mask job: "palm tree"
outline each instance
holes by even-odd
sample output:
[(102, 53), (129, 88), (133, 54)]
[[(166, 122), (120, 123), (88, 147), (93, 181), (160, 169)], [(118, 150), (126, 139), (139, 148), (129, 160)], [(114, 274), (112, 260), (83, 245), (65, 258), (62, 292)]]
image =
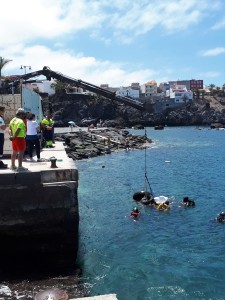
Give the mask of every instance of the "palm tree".
[(209, 89), (211, 93), (212, 96), (214, 91), (215, 85), (215, 84), (210, 84), (209, 87)]
[(11, 61), (13, 60), (6, 59), (0, 56), (0, 79), (1, 77), (1, 72), (4, 66)]
[(205, 91), (204, 88), (201, 92), (202, 96), (202, 99), (204, 99), (205, 93)]
[(184, 94), (182, 97), (182, 100), (184, 101), (185, 105), (189, 99), (187, 95)]
[(223, 95), (224, 97), (225, 94), (225, 85), (224, 83), (222, 87)]
[(200, 92), (198, 88), (197, 88), (193, 90), (193, 95), (194, 99), (199, 100), (199, 98)]
[(217, 96), (220, 96), (221, 92), (221, 90), (219, 86), (216, 87), (216, 92)]

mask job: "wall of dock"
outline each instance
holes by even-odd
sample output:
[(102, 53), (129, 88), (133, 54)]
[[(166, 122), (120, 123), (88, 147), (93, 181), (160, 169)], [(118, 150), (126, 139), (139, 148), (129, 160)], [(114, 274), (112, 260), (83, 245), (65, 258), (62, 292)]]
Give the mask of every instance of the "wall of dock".
[(19, 172), (8, 170), (2, 170), (0, 176), (0, 239), (1, 243), (0, 252), (0, 265), (4, 264), (8, 260), (33, 261), (39, 258), (49, 263), (67, 265), (75, 264), (79, 243), (79, 215), (77, 189), (78, 189), (78, 172), (72, 160), (68, 158), (64, 150), (59, 152), (54, 152), (55, 155), (63, 157), (63, 164), (55, 169), (50, 167), (50, 162), (39, 164), (30, 164), (28, 172)]

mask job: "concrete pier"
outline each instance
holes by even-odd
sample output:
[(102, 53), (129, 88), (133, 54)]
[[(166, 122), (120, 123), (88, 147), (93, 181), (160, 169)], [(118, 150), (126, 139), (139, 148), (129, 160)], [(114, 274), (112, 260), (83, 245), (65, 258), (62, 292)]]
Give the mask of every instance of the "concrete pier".
[[(78, 208), (77, 190), (78, 186), (78, 173), (74, 161), (67, 156), (62, 142), (56, 142), (55, 148), (43, 149), (41, 153), (42, 162), (23, 161), (23, 166), (29, 169), (28, 171), (22, 172), (13, 171), (9, 169), (4, 170), (0, 170), (0, 238), (1, 242), (0, 253), (0, 263), (4, 263), (6, 256), (11, 259), (26, 260), (30, 257), (31, 259), (41, 255), (45, 255), (48, 262), (56, 260), (58, 264), (63, 263), (70, 264), (75, 263), (78, 246), (79, 213)], [(56, 167), (52, 169), (50, 161), (52, 157), (56, 158)], [(9, 158), (2, 161), (10, 167), (11, 162)]]
[[(79, 216), (77, 190), (78, 188), (78, 171), (73, 160), (67, 156), (63, 142), (56, 142), (54, 148), (43, 148), (41, 154), (42, 162), (36, 162), (37, 158), (33, 157), (35, 161), (24, 161), (23, 166), (29, 169), (28, 171), (22, 172), (13, 171), (9, 169), (0, 170), (0, 239), (1, 243), (0, 252), (0, 265), (4, 265), (13, 260), (22, 264), (25, 262), (36, 263), (41, 262), (46, 269), (49, 263), (65, 266), (70, 266), (75, 264), (79, 243)], [(73, 300), (85, 299), (92, 300), (116, 300), (117, 298), (115, 294), (90, 297), (70, 299)], [(51, 168), (51, 157), (56, 158), (56, 168)], [(3, 159), (3, 162), (10, 167), (11, 159)], [(65, 131), (61, 128), (60, 132), (68, 132), (68, 128)]]

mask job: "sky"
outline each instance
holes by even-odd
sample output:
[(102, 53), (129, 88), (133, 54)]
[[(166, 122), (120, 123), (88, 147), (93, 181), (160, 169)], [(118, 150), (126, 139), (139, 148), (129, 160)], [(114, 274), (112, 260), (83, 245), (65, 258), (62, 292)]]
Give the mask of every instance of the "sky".
[[(1, 2), (0, 35), (0, 57), (13, 60), (2, 69), (3, 76), (24, 74), (25, 70), (19, 67), (23, 66), (31, 66), (32, 71), (41, 70), (44, 66), (68, 76), (98, 85), (107, 83), (112, 87), (128, 86), (133, 82), (145, 83), (151, 80), (155, 80), (157, 84), (171, 80), (181, 80), (202, 79), (205, 86), (212, 84), (221, 87), (225, 84), (225, 0), (112, 0), (10, 0)], [(28, 67), (25, 72), (30, 72)]]

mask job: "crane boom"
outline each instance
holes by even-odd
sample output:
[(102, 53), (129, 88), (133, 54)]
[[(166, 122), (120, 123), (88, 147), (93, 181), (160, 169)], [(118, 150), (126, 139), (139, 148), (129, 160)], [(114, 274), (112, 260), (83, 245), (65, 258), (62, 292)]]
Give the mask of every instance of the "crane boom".
[(10, 78), (9, 85), (13, 85), (15, 86), (28, 79), (42, 75), (43, 75), (47, 78), (46, 79), (50, 81), (52, 78), (58, 80), (58, 81), (68, 83), (74, 86), (82, 88), (112, 100), (115, 100), (119, 102), (130, 106), (140, 110), (144, 110), (144, 105), (142, 102), (132, 98), (122, 96), (118, 96), (113, 92), (102, 88), (93, 84), (84, 81), (80, 79), (75, 79), (71, 77), (64, 75), (63, 74), (52, 70), (48, 67), (44, 66), (42, 70), (40, 70), (15, 77), (11, 79)]

